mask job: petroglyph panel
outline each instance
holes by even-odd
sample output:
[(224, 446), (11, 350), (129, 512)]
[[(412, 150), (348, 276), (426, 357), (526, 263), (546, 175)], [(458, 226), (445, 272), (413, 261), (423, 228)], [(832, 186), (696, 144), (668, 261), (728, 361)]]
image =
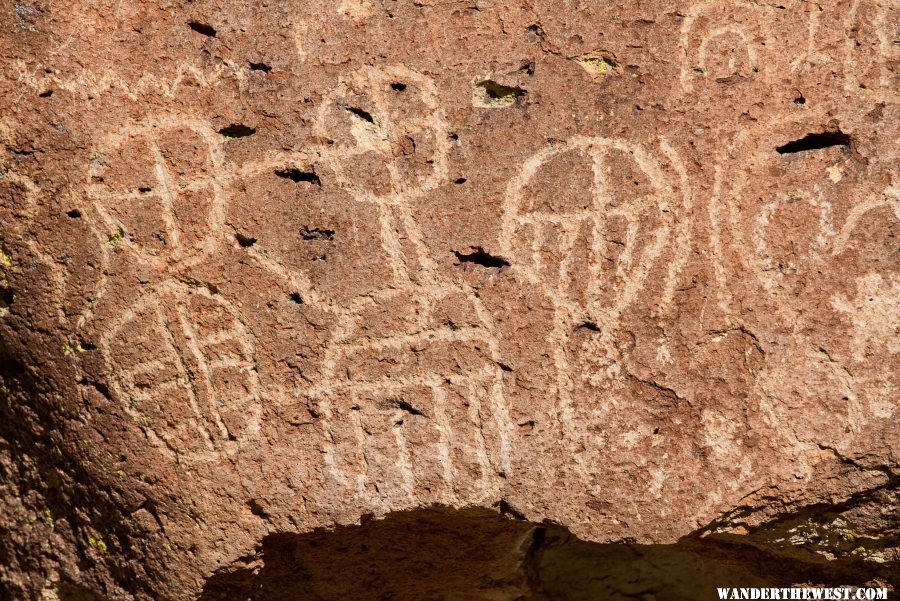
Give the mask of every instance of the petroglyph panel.
[[(823, 282), (833, 293), (855, 288), (855, 280), (874, 270), (895, 273), (898, 265), (877, 256), (897, 224), (898, 208), (897, 168), (890, 160), (897, 155), (894, 142), (885, 144), (885, 158), (863, 163), (854, 153), (849, 136), (843, 138), (828, 131), (807, 133), (802, 122), (794, 121), (781, 126), (789, 133), (780, 139), (788, 143), (792, 135), (802, 140), (819, 135), (825, 145), (821, 149), (773, 152), (748, 135), (739, 136), (734, 152), (748, 167), (724, 176), (733, 178), (727, 188), (725, 203), (731, 224), (733, 252), (752, 273), (763, 290), (772, 297), (779, 312), (796, 320), (808, 294), (820, 293)], [(781, 184), (776, 192), (759, 193), (756, 174), (767, 170), (778, 172)]]
[[(326, 349), (324, 380), (319, 393), (326, 408), (341, 403), (338, 399), (366, 394), (370, 401), (349, 401), (358, 407), (329, 420), (325, 442), (327, 454), (338, 455), (329, 438), (349, 420), (356, 420), (359, 445), (376, 444), (377, 437), (358, 420), (375, 419), (382, 427), (393, 422), (398, 456), (389, 454), (381, 476), (357, 474), (355, 478), (335, 472), (340, 483), (356, 482), (359, 494), (378, 499), (362, 482), (400, 478), (405, 496), (413, 498), (414, 470), (406, 456), (406, 430), (429, 441), (427, 433), (440, 435), (425, 447), (441, 457), (444, 487), (426, 486), (436, 499), (462, 501), (480, 498), (509, 462), (508, 420), (501, 382), (498, 349), (492, 317), (472, 290), (439, 271), (416, 219), (416, 201), (447, 179), (448, 136), (434, 81), (403, 66), (382, 69), (365, 68), (344, 79), (320, 107), (315, 131), (331, 141), (323, 157), (338, 183), (358, 203), (375, 208), (378, 221), (379, 257), (391, 270), (376, 290), (337, 309), (338, 323), (333, 340)], [(425, 386), (432, 417), (415, 414), (404, 429), (397, 422), (398, 409), (383, 410), (368, 418), (367, 407), (380, 404), (370, 396), (392, 392), (398, 387)], [(479, 444), (481, 490), (458, 492), (454, 470), (471, 470), (470, 460), (452, 456), (471, 445), (454, 444), (456, 436), (469, 436), (473, 430), (483, 437), (481, 405), (495, 434)], [(453, 434), (446, 417), (448, 395), (473, 408), (475, 423), (470, 418), (456, 425)], [(479, 382), (451, 394), (442, 386), (458, 378), (465, 382), (475, 374)], [(396, 504), (396, 492), (379, 502)], [(411, 427), (424, 421), (426, 429)], [(495, 466), (487, 465), (489, 454)]]
[[(883, 156), (861, 161), (851, 138), (843, 139), (825, 131), (824, 147), (777, 154), (765, 151), (757, 140), (741, 135), (735, 151), (745, 169), (727, 174), (732, 179), (725, 195), (731, 243), (731, 265), (740, 267), (729, 277), (733, 281), (750, 276), (749, 285), (765, 299), (779, 327), (794, 333), (792, 341), (785, 349), (774, 351), (758, 381), (762, 409), (778, 420), (790, 420), (815, 406), (827, 411), (831, 419), (811, 427), (815, 439), (833, 448), (847, 448), (853, 437), (881, 424), (896, 411), (896, 404), (887, 400), (898, 365), (896, 311), (889, 292), (897, 277), (898, 264), (882, 253), (898, 229), (897, 168), (890, 158), (897, 156), (894, 141), (883, 143)], [(807, 120), (779, 123), (786, 142), (792, 137), (809, 140)], [(780, 185), (775, 189), (760, 187), (759, 173), (777, 173)], [(883, 134), (890, 137), (893, 130), (890, 126)]]
[[(897, 482), (897, 431), (900, 194), (896, 0), (643, 2), (419, 3), (252, 4), (193, 2), (177, 12), (154, 1), (108, 8), (62, 0), (46, 6), (17, 6), (0, 36), (6, 59), (0, 72), (0, 308), (0, 470), (11, 483), (0, 496), (0, 527), (10, 540), (0, 578), (22, 600), (50, 574), (96, 585), (110, 598), (196, 599), (206, 580), (232, 562), (262, 574), (261, 538), (381, 518), (389, 512), (436, 504), (490, 507), (537, 524), (548, 519), (591, 541), (657, 543), (706, 540), (820, 508), (878, 498)], [(873, 578), (887, 578), (888, 567), (859, 553), (847, 560)]]

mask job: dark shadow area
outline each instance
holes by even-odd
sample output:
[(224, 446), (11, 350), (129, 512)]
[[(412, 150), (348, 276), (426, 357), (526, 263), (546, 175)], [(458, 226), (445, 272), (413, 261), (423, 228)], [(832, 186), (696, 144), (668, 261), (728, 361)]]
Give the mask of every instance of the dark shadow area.
[(772, 555), (755, 546), (711, 538), (688, 538), (671, 545), (601, 544), (580, 540), (561, 527), (510, 519), (486, 509), (433, 508), (389, 514), (384, 520), (368, 520), (364, 524), (301, 534), (280, 533), (267, 536), (253, 556), (242, 559), (208, 579), (200, 599), (204, 601), (372, 600), (411, 601), (508, 600), (512, 601), (599, 600), (611, 599), (680, 600), (718, 599), (716, 587), (785, 587), (793, 585), (860, 585), (874, 575), (857, 563), (835, 562), (826, 566)]
[(789, 154), (814, 150), (820, 150), (836, 146), (849, 148), (851, 144), (851, 140), (850, 136), (839, 131), (808, 134), (800, 139), (789, 142), (775, 149), (780, 154)]

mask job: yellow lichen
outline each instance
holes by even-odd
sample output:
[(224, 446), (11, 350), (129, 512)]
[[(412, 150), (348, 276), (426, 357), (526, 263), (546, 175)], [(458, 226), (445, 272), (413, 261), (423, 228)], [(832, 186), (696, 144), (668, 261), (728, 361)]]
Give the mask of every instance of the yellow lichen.
[(120, 230), (110, 236), (104, 244), (105, 246), (109, 247), (113, 247), (124, 239), (124, 233)]
[(609, 55), (600, 51), (595, 51), (576, 57), (575, 61), (590, 74), (594, 77), (620, 73), (621, 69), (616, 61)]
[(88, 536), (88, 543), (97, 549), (102, 553), (106, 553), (108, 549), (107, 545), (102, 539), (93, 537), (94, 536)]
[(63, 344), (63, 350), (65, 355), (76, 353), (82, 353), (86, 352), (95, 348), (91, 343), (78, 341), (73, 345), (67, 342)]

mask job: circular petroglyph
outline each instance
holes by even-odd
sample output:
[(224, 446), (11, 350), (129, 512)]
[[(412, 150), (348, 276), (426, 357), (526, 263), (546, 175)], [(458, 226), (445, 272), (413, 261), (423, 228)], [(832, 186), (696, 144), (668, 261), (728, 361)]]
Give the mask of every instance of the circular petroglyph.
[(171, 454), (187, 460), (208, 460), (234, 451), (258, 432), (260, 415), (259, 382), (253, 338), (237, 310), (223, 297), (204, 288), (168, 281), (148, 290), (107, 327), (98, 346), (108, 367), (114, 397), (124, 404), (126, 412), (144, 429), (150, 440)]
[(726, 2), (710, 1), (693, 4), (687, 8), (681, 27), (681, 62), (680, 81), (682, 93), (694, 92), (699, 81), (709, 84), (731, 84), (764, 77), (769, 62), (765, 54), (769, 34), (765, 27), (765, 18), (758, 14), (766, 9), (750, 2), (731, 0)]
[(147, 119), (108, 135), (97, 148), (89, 170), (88, 191), (97, 214), (104, 245), (109, 249), (121, 245), (128, 249), (131, 260), (159, 269), (196, 266), (216, 253), (222, 238), (226, 200), (221, 139), (206, 121), (175, 115)]
[[(623, 313), (640, 295), (654, 266), (660, 261), (673, 236), (676, 193), (658, 161), (641, 145), (614, 139), (578, 137), (542, 150), (527, 160), (507, 187), (500, 244), (504, 255), (511, 257), (516, 276), (540, 288), (554, 306), (553, 325), (548, 335), (557, 371), (556, 393), (559, 399), (559, 416), (564, 425), (571, 421), (574, 366), (567, 348), (572, 331), (581, 326), (597, 331), (582, 354), (589, 364), (578, 366), (577, 371), (602, 378), (604, 369), (612, 368), (617, 324)], [(673, 264), (681, 263), (677, 257), (672, 257)]]

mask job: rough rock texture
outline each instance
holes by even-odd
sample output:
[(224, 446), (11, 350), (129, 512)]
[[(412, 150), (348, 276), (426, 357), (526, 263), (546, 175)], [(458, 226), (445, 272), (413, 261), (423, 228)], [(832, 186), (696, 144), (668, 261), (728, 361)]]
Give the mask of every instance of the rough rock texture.
[[(327, 545), (317, 565), (352, 572), (333, 551), (361, 520), (386, 541), (388, 561), (415, 560), (421, 549), (395, 541), (432, 532), (431, 548), (456, 568), (439, 570), (465, 599), (477, 595), (458, 574), (476, 571), (450, 542), (468, 529), (485, 554), (485, 600), (565, 591), (576, 547), (536, 581), (520, 550), (535, 525), (465, 513), (405, 529), (393, 512), (432, 506), (498, 508), (524, 521), (555, 523), (578, 537), (622, 558), (683, 539), (725, 559), (751, 553), (762, 563), (797, 566), (796, 582), (893, 583), (900, 568), (898, 381), (900, 370), (900, 8), (895, 0), (802, 1), (356, 0), (301, 2), (3, 0), (0, 4), (0, 286), (3, 389), (0, 401), (0, 582), (13, 599), (214, 599), (229, 583), (246, 596), (288, 594), (262, 578), (291, 572), (291, 546)], [(359, 595), (409, 588), (385, 576)], [(314, 589), (325, 599), (341, 587)]]

